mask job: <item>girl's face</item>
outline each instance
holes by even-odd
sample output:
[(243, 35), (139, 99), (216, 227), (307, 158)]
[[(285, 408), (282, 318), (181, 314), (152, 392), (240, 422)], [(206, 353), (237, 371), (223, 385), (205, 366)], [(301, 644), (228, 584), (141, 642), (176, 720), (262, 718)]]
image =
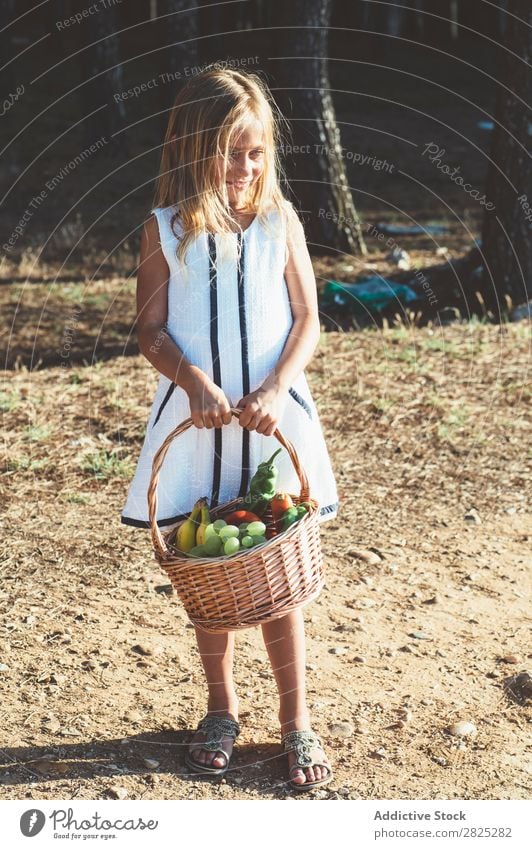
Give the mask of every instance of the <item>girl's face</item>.
[(231, 208), (235, 209), (244, 208), (250, 187), (260, 178), (264, 168), (264, 151), (263, 130), (261, 125), (257, 120), (245, 126), (241, 133), (232, 140), (229, 147), (229, 155), (224, 177), (226, 185)]

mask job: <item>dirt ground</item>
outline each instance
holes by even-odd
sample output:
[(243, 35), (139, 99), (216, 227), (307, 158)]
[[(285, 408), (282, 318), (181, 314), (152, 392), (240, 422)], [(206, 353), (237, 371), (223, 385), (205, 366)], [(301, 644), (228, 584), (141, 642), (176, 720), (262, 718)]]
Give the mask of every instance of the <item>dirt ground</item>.
[[(530, 340), (525, 322), (496, 326), (476, 321), (444, 327), (400, 327), (325, 335), (307, 372), (338, 479), (341, 508), (338, 518), (321, 526), (328, 582), (319, 599), (306, 608), (308, 692), (315, 730), (321, 735), (335, 770), (334, 782), (310, 797), (332, 799), (524, 799), (530, 786), (530, 702), (509, 690), (509, 679), (531, 667), (527, 598), (530, 594), (530, 479), (526, 444)], [(237, 632), (235, 671), (242, 730), (225, 780), (188, 775), (182, 759), (186, 738), (206, 709), (206, 691), (191, 624), (152, 556), (148, 532), (120, 525), (119, 516), (140, 444), (157, 375), (139, 355), (71, 367), (19, 368), (5, 374), (2, 401), (6, 455), (2, 473), (1, 612), (0, 672), (2, 737), (0, 799), (278, 799), (294, 795), (287, 785), (286, 758), (280, 753), (276, 690), (259, 629)], [(473, 722), (477, 733), (453, 737), (448, 728), (458, 721)]]

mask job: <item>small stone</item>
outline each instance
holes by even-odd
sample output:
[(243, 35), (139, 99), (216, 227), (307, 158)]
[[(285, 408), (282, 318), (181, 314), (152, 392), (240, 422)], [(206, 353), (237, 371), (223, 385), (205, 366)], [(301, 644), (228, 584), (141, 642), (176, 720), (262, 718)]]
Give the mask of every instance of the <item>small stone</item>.
[(0, 663), (0, 671), (3, 672), (10, 670), (8, 665), (4, 663)]
[(326, 790), (322, 789), (321, 790), (317, 790), (314, 795), (314, 798), (323, 800), (328, 798), (329, 796), (328, 792)]
[(354, 732), (354, 728), (349, 722), (343, 721), (338, 721), (328, 725), (328, 729), (331, 735), (337, 737), (342, 738), (346, 738), (352, 736)]
[(137, 643), (132, 646), (130, 650), (144, 656), (149, 656), (153, 654), (152, 649), (145, 644), (141, 643)]
[(154, 759), (150, 758), (142, 758), (144, 765), (150, 769), (156, 769), (160, 764), (160, 762)]
[(61, 727), (59, 721), (55, 718), (52, 718), (43, 720), (42, 727), (43, 731), (53, 734), (57, 733)]
[(60, 731), (60, 735), (66, 737), (80, 737), (82, 736), (81, 732), (77, 729), (72, 727), (69, 727), (65, 728)]
[(348, 797), (350, 792), (348, 787), (343, 786), (343, 787), (338, 788), (337, 792), (339, 796), (344, 797)]
[(424, 604), (435, 604), (439, 602), (439, 599), (437, 595), (435, 595), (427, 599), (422, 602)]
[(352, 660), (357, 663), (363, 664), (367, 663), (367, 658), (363, 656), (358, 656), (357, 654)]
[(399, 652), (400, 651), (407, 653), (415, 654), (414, 650), (411, 646), (407, 644), (399, 648)]
[(400, 730), (406, 726), (405, 722), (401, 720), (399, 720), (395, 722), (390, 724), (391, 725), (386, 726), (386, 730)]
[(414, 631), (408, 635), (414, 639), (421, 640), (432, 640), (432, 637), (424, 632), (420, 631)]
[(447, 766), (448, 762), (447, 761), (444, 757), (437, 756), (433, 756), (433, 761), (442, 766)]
[(509, 515), (515, 515), (517, 512), (517, 508), (512, 506), (505, 509), (505, 513)]
[(472, 508), (466, 512), (464, 516), (464, 520), (471, 523), (479, 525), (481, 524), (481, 520), (480, 516), (478, 512), (475, 508)]
[(520, 661), (519, 657), (513, 654), (508, 654), (501, 657), (501, 661), (505, 663), (512, 664), (518, 664)]
[(388, 755), (384, 747), (378, 747), (377, 749), (370, 752), (369, 757), (376, 759), (384, 760), (387, 759)]
[(334, 647), (330, 649), (329, 648), (329, 653), (336, 655), (346, 655), (348, 650), (344, 647), (338, 646), (340, 647)]
[(307, 663), (306, 666), (307, 671), (314, 671), (317, 669), (317, 665), (313, 663)]
[(108, 794), (113, 798), (121, 800), (128, 798), (128, 792), (126, 788), (116, 785), (114, 785), (108, 788)]
[(527, 671), (523, 671), (523, 672), (505, 679), (504, 684), (506, 692), (510, 695), (520, 704), (524, 706), (530, 701), (532, 700), (532, 675)]
[(407, 708), (402, 707), (396, 710), (397, 716), (398, 714), (399, 719), (407, 723), (411, 721), (413, 717), (412, 711)]
[(174, 592), (173, 588), (171, 584), (165, 584), (163, 585), (158, 585), (154, 587), (155, 592), (165, 595), (171, 596)]
[(134, 711), (129, 711), (124, 714), (124, 720), (135, 723), (139, 723), (143, 721), (143, 716), (139, 712), (132, 710)]
[(382, 562), (382, 558), (378, 554), (371, 550), (367, 550), (349, 549), (347, 553), (349, 557), (350, 556), (362, 561), (370, 565), (375, 565)]
[(475, 736), (477, 733), (477, 729), (474, 723), (469, 721), (459, 721), (449, 726), (446, 730), (452, 736), (464, 738), (463, 737)]

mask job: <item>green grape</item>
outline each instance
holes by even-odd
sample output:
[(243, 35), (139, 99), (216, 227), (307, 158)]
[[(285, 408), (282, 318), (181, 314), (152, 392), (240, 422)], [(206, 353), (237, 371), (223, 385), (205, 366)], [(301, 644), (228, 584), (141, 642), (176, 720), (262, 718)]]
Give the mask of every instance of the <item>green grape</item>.
[(253, 536), (257, 536), (264, 535), (266, 530), (266, 527), (264, 523), (260, 521), (255, 521), (248, 524), (247, 531), (249, 535)]
[(246, 535), (247, 530), (249, 522), (244, 522), (239, 525), (239, 531), (240, 535)]
[(225, 542), (224, 547), (224, 553), (227, 555), (231, 555), (237, 552), (240, 548), (240, 543), (237, 537), (232, 536), (228, 538)]
[(226, 526), (227, 523), (223, 519), (219, 519), (212, 523), (212, 524), (217, 533), (218, 532), (219, 532), (222, 527)]
[(205, 540), (207, 540), (212, 537), (217, 537), (217, 532), (215, 527), (213, 523), (207, 525), (205, 531)]
[(220, 529), (219, 534), (220, 539), (225, 541), (229, 538), (234, 537), (238, 538), (239, 534), (239, 528), (235, 525), (226, 525)]
[(245, 535), (241, 540), (241, 546), (244, 548), (251, 548), (255, 543), (255, 538), (252, 537), (248, 535)]
[(203, 546), (206, 552), (210, 556), (216, 556), (221, 554), (223, 543), (219, 536), (215, 532), (214, 535), (207, 538)]
[(255, 535), (251, 537), (253, 541), (253, 546), (256, 546), (262, 544), (266, 542), (266, 537), (262, 535)]

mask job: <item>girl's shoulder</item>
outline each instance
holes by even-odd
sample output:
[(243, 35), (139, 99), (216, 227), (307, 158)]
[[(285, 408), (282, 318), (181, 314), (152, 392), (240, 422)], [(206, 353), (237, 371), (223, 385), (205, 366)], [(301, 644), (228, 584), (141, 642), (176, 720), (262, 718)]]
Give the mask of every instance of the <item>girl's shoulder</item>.
[(172, 205), (161, 207), (155, 207), (151, 209), (151, 212), (155, 217), (159, 226), (160, 231), (168, 229), (170, 230), (171, 235), (177, 238), (181, 236), (183, 231), (180, 219), (179, 207), (176, 203)]

